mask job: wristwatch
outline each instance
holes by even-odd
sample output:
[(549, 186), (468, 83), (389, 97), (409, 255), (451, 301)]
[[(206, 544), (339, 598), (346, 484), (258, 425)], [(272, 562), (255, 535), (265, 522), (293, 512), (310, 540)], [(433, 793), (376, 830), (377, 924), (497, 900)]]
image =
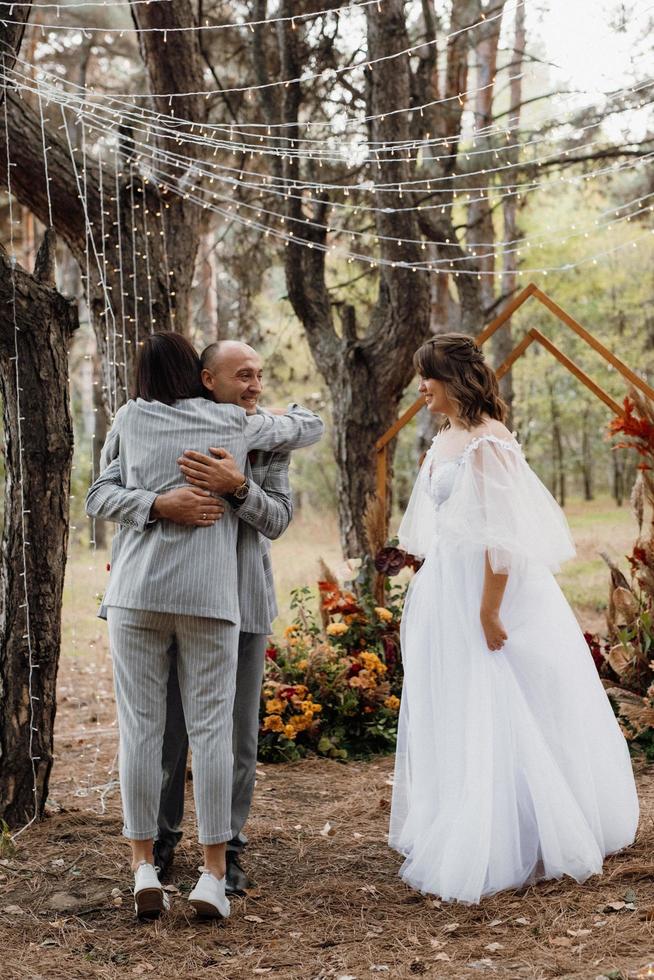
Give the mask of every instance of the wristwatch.
[(234, 489), (231, 493), (226, 495), (226, 498), (233, 508), (236, 509), (241, 506), (248, 496), (250, 488), (250, 484), (248, 479), (245, 479), (243, 483)]

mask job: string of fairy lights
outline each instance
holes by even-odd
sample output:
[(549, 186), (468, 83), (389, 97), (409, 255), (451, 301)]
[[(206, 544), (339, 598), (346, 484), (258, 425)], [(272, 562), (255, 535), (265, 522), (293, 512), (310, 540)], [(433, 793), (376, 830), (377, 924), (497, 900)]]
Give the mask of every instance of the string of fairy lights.
[[(381, 11), (384, 0), (358, 0), (335, 10), (324, 9), (310, 14), (285, 16), (255, 20), (214, 24), (205, 18), (205, 23), (188, 26), (114, 27), (42, 23), (17, 21), (2, 17), (2, 22), (6, 25), (25, 27), (38, 30), (44, 35), (46, 31), (83, 33), (91, 38), (95, 34), (124, 36), (151, 34), (159, 35), (165, 44), (169, 35), (192, 33), (213, 33), (227, 29), (252, 30), (257, 26), (289, 23), (294, 30), (304, 20), (316, 18), (337, 12), (352, 12), (374, 5)], [(200, 90), (171, 93), (170, 98), (183, 98), (194, 95), (219, 94), (251, 91), (286, 86), (296, 81), (305, 81), (320, 77), (321, 72), (288, 79), (278, 79), (274, 81), (229, 89)], [(361, 68), (371, 69), (377, 64), (407, 55), (412, 56), (424, 48), (430, 48), (437, 44), (436, 38), (410, 45), (406, 49), (373, 59), (369, 59), (331, 70), (333, 75), (348, 72)], [(505, 12), (523, 6), (527, 0), (514, 0), (493, 13), (481, 13), (478, 20), (445, 35), (444, 41), (448, 42), (476, 30), (485, 25), (501, 19)]]
[[(222, 221), (290, 247), (319, 250), (341, 262), (377, 269), (389, 267), (436, 275), (494, 277), (502, 272), (475, 264), (487, 260), (519, 259), (518, 276), (568, 272), (636, 247), (653, 233), (644, 220), (654, 213), (654, 192), (633, 193), (628, 201), (602, 209), (590, 222), (574, 222), (530, 236), (483, 241), (468, 249), (456, 238), (401, 237), (346, 225), (353, 218), (402, 214), (444, 216), (453, 224), (456, 211), (490, 199), (496, 204), (546, 188), (578, 185), (618, 175), (638, 175), (654, 160), (654, 147), (570, 175), (561, 168), (572, 158), (596, 155), (606, 143), (596, 120), (579, 125), (578, 118), (601, 103), (604, 116), (650, 109), (654, 101), (654, 80), (583, 98), (576, 91), (558, 99), (555, 119), (549, 109), (532, 119), (532, 136), (521, 141), (511, 127), (497, 122), (479, 127), (462, 118), (455, 134), (425, 131), (414, 137), (380, 139), (378, 131), (389, 119), (429, 119), (438, 108), (461, 110), (496, 84), (496, 80), (418, 105), (396, 106), (387, 111), (269, 123), (245, 118), (227, 123), (189, 119), (176, 109), (184, 98), (241, 95), (246, 111), (258, 94), (295, 85), (338, 83), (345, 74), (363, 78), (380, 64), (405, 59), (412, 63), (433, 53), (437, 41), (429, 38), (380, 57), (265, 82), (173, 92), (156, 98), (168, 111), (158, 111), (149, 92), (100, 92), (13, 57), (11, 70), (0, 57), (1, 85), (38, 105), (48, 216), (53, 225), (49, 135), (54, 117), (65, 148), (83, 216), (85, 236), (82, 281), (89, 318), (98, 319), (107, 356), (103, 387), (112, 416), (126, 395), (127, 349), (159, 324), (152, 285), (160, 261), (169, 290), (166, 325), (174, 328), (175, 270), (169, 263), (166, 216), (171, 200), (181, 199)], [(27, 22), (27, 28), (47, 34), (121, 37), (155, 33), (165, 45), (170, 35), (186, 32), (250, 31), (287, 24), (295, 30), (324, 16), (365, 14), (368, 7), (382, 8), (384, 0), (354, 0), (337, 7), (288, 16), (143, 29), (63, 23), (72, 8), (52, 1), (33, 4), (37, 10), (52, 11), (57, 23)], [(38, 791), (33, 682), (37, 666), (31, 637), (23, 485), (23, 447), (15, 283), (12, 270), (14, 328), (27, 649), (29, 658), (30, 756), (33, 773), (36, 816)], [(587, 240), (597, 233), (607, 237), (605, 248), (553, 265), (524, 262), (533, 251)], [(444, 45), (518, 9), (526, 0), (514, 1), (437, 40)], [(91, 9), (170, 4), (170, 0), (79, 0), (74, 7)], [(9, 137), (6, 141), (11, 269), (16, 263)], [(326, 227), (301, 209), (317, 207), (328, 193), (330, 213)], [(632, 223), (640, 228), (633, 237), (612, 239), (612, 232)], [(12, 12), (32, 5), (16, 0), (2, 24), (18, 24)], [(297, 176), (289, 180), (282, 167), (297, 163)], [(90, 195), (99, 195), (98, 213), (91, 214)], [(118, 276), (118, 296), (110, 287), (111, 273)], [(10, 132), (6, 97), (4, 113), (6, 133)], [(126, 203), (130, 222), (120, 223)], [(114, 254), (108, 254), (107, 242), (114, 241)], [(444, 173), (442, 164), (457, 163)]]
[[(257, 191), (260, 197), (264, 194), (289, 199), (301, 197), (305, 203), (315, 203), (316, 199), (305, 192), (339, 191), (347, 198), (359, 191), (371, 191), (377, 194), (397, 192), (401, 195), (418, 190), (426, 195), (441, 189), (438, 185), (465, 179), (460, 175), (448, 175), (443, 178), (433, 177), (392, 185), (370, 181), (351, 186), (325, 182), (295, 181), (289, 186), (290, 182), (265, 174), (228, 167), (210, 159), (208, 163), (198, 164), (196, 159), (173, 151), (151, 148), (149, 129), (141, 129), (147, 136), (148, 144), (135, 139), (134, 117), (127, 117), (131, 127), (130, 135), (121, 135), (122, 141), (128, 143), (151, 174), (157, 170), (157, 165), (178, 168), (188, 186), (189, 167), (200, 178), (208, 178), (209, 185), (217, 181), (228, 186)], [(93, 111), (87, 113), (75, 100), (76, 115), (102, 135), (111, 127), (112, 120)], [(493, 185), (494, 194), (506, 191), (508, 195), (518, 194), (543, 186), (543, 181), (534, 180)], [(451, 202), (424, 203), (395, 206), (392, 210), (439, 210), (443, 213), (457, 203), (457, 190), (453, 189)], [(470, 172), (464, 177), (467, 181), (477, 175), (487, 179), (493, 175), (519, 168), (521, 164), (513, 162)], [(333, 200), (332, 207), (355, 211), (383, 212), (391, 209), (363, 203)], [(531, 158), (529, 169), (540, 168), (557, 156), (558, 150), (541, 157)], [(579, 143), (573, 152), (587, 151), (602, 144), (601, 138)], [(47, 89), (48, 98), (68, 107), (67, 97), (55, 89)], [(458, 189), (467, 196), (468, 203), (475, 200), (470, 195), (476, 191), (484, 193), (487, 188), (468, 185)], [(585, 174), (582, 179), (587, 180), (610, 171), (601, 167), (598, 171)], [(125, 116), (118, 116), (121, 126), (124, 130)], [(592, 124), (581, 131), (596, 128)], [(565, 150), (564, 157), (569, 156), (570, 150)]]

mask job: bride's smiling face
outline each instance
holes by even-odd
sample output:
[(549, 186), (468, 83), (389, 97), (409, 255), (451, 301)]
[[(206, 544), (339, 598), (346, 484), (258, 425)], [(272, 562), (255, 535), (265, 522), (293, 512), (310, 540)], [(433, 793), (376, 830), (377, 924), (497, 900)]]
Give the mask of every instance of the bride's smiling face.
[(447, 395), (445, 383), (439, 380), (431, 378), (421, 378), (418, 391), (425, 397), (425, 404), (428, 410), (432, 414), (442, 414), (451, 415), (455, 407)]

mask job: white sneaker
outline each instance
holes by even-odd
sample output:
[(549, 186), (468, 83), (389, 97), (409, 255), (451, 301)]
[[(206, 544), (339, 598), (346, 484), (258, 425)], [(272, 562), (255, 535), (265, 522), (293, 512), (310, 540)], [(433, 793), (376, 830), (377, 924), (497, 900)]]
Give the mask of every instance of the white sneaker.
[(195, 887), (189, 895), (188, 900), (199, 916), (214, 918), (227, 918), (230, 914), (230, 903), (225, 894), (225, 877), (218, 879), (212, 873), (204, 871), (201, 875)]
[(143, 860), (135, 870), (134, 888), (135, 910), (138, 918), (150, 920), (157, 919), (163, 911), (167, 911), (169, 907), (169, 900), (160, 883), (154, 866)]

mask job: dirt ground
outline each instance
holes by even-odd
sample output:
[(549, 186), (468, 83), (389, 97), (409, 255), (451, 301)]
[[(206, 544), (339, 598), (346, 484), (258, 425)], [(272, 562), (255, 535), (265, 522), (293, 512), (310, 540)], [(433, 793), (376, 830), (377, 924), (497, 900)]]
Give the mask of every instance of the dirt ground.
[(197, 921), (184, 899), (196, 878), (201, 853), (193, 838), (193, 812), (190, 782), (187, 830), (170, 877), (171, 912), (157, 924), (139, 924), (134, 920), (126, 844), (120, 837), (120, 803), (115, 770), (116, 734), (108, 657), (99, 649), (94, 659), (66, 657), (62, 664), (55, 764), (48, 820), (27, 829), (18, 839), (16, 852), (0, 858), (0, 975), (6, 980), (45, 980), (132, 977), (243, 979), (269, 975), (272, 980), (369, 980), (420, 976), (466, 978), (487, 974), (504, 978), (617, 978), (654, 959), (654, 920), (647, 917), (654, 904), (654, 778), (644, 765), (638, 765), (643, 816), (636, 846), (607, 862), (604, 875), (581, 886), (569, 881), (541, 884), (521, 893), (503, 893), (475, 907), (448, 905), (410, 891), (396, 876), (400, 860), (385, 845), (391, 788), (392, 759), (344, 765), (318, 760), (260, 769), (251, 823), (247, 865), (260, 887), (246, 898), (234, 900), (232, 919), (220, 924)]

